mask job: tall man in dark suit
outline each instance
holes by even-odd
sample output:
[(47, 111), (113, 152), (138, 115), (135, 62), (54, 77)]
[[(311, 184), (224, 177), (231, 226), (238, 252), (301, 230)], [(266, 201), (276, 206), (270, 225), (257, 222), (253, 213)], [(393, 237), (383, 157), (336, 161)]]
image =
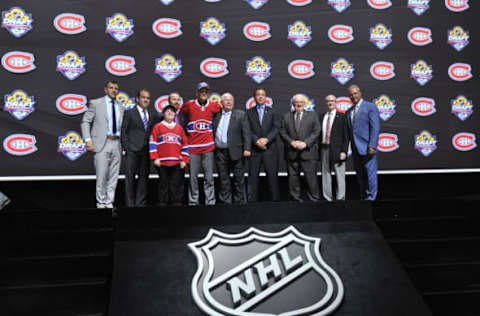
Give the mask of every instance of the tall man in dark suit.
[(237, 204), (246, 204), (243, 157), (250, 157), (251, 153), (251, 145), (249, 124), (243, 111), (234, 109), (234, 99), (231, 93), (226, 93), (222, 95), (222, 112), (216, 114), (213, 121), (215, 140), (215, 160), (220, 180), (220, 185), (219, 200), (224, 203), (232, 204), (232, 185), (230, 181), (230, 171), (233, 171), (233, 202)]
[(336, 111), (336, 97), (333, 95), (329, 95), (325, 98), (327, 111), (320, 115), (320, 119), (322, 130), (320, 137), (321, 157), (322, 183), (323, 197), (329, 201), (333, 201), (331, 171), (334, 171), (336, 179), (336, 200), (345, 200), (346, 185), (345, 184), (345, 162), (347, 155), (349, 142), (348, 129), (345, 115)]
[(254, 107), (250, 109), (246, 112), (250, 128), (252, 145), (252, 154), (249, 160), (249, 177), (248, 181), (249, 191), (249, 201), (253, 202), (258, 201), (258, 193), (259, 173), (261, 165), (264, 165), (267, 175), (272, 201), (278, 201), (280, 197), (278, 179), (278, 151), (276, 143), (276, 139), (280, 128), (280, 120), (274, 109), (265, 105), (267, 94), (265, 88), (256, 88), (253, 94), (256, 103)]
[(379, 112), (377, 108), (373, 103), (363, 100), (360, 88), (356, 85), (351, 85), (348, 89), (350, 98), (354, 105), (346, 113), (348, 124), (349, 136), (351, 140), (351, 145), (353, 153), (354, 165), (358, 182), (360, 187), (360, 198), (373, 201), (376, 199), (378, 190), (377, 177), (377, 158), (376, 153), (380, 127)]
[[(150, 169), (150, 160), (148, 146), (148, 141), (151, 129), (159, 120), (157, 114), (150, 109), (150, 92), (146, 89), (140, 89), (136, 96), (136, 106), (130, 110), (125, 111), (122, 125), (121, 142), (125, 160), (125, 181), (126, 207), (145, 207), (147, 203), (147, 182)], [(134, 179), (137, 174), (138, 180)]]
[(319, 201), (319, 192), (316, 166), (318, 159), (318, 146), (317, 142), (320, 131), (320, 124), (316, 113), (305, 111), (305, 97), (299, 94), (293, 97), (294, 113), (286, 113), (283, 119), (280, 134), (285, 143), (286, 155), (288, 167), (289, 185), (289, 190), (291, 198), (296, 201), (302, 202), (300, 183), (300, 170), (304, 172), (305, 178), (307, 185), (307, 196), (312, 201)]

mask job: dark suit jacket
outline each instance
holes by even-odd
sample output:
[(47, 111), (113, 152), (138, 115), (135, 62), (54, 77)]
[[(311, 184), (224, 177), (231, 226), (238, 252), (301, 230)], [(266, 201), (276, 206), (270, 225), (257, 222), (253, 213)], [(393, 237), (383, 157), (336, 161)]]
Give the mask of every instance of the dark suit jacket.
[[(332, 128), (330, 134), (330, 162), (339, 162), (340, 160), (339, 156), (342, 151), (347, 154), (349, 142), (350, 140), (348, 130), (348, 126), (346, 120), (346, 115), (338, 112), (336, 112), (335, 118), (333, 122)], [(323, 130), (323, 122), (326, 112), (319, 115), (321, 130), (319, 141), (320, 145), (327, 130)]]
[[(264, 114), (263, 118), (262, 125), (260, 125), (259, 118), (256, 107), (249, 109), (246, 113), (248, 120), (250, 128), (252, 148), (252, 155), (258, 155), (263, 153), (269, 155), (277, 155), (278, 151), (276, 143), (276, 139), (279, 132), (280, 127), (281, 123), (275, 110), (271, 107), (265, 106)], [(259, 148), (254, 144), (262, 137), (268, 138), (267, 149), (264, 151)]]
[[(305, 160), (318, 160), (318, 146), (317, 142), (321, 128), (318, 118), (315, 112), (304, 111), (300, 122), (300, 126), (298, 132), (296, 132), (294, 118), (295, 112), (291, 113), (286, 113), (283, 119), (280, 134), (285, 142), (285, 147), (287, 160), (294, 160), (298, 158)], [(295, 140), (299, 140), (304, 142), (307, 144), (306, 148), (300, 151), (291, 147), (290, 143)]]
[(137, 152), (148, 149), (148, 143), (151, 130), (154, 125), (159, 122), (159, 117), (157, 113), (149, 107), (147, 109), (149, 116), (148, 126), (147, 131), (145, 131), (141, 115), (138, 111), (137, 106), (129, 110), (124, 112), (123, 122), (122, 123), (121, 140), (122, 148), (128, 151)]
[[(233, 160), (240, 160), (243, 156), (243, 151), (246, 150), (250, 151), (251, 147), (250, 130), (248, 122), (243, 111), (234, 109), (231, 114), (227, 134), (227, 141), (230, 158)], [(215, 137), (218, 125), (223, 112), (220, 112), (215, 115), (213, 120), (214, 132), (214, 137)]]

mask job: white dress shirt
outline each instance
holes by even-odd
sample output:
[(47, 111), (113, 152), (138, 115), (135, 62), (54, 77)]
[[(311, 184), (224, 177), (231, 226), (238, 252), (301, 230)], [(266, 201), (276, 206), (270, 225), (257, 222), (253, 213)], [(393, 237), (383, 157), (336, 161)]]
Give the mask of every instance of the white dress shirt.
[(330, 116), (330, 136), (331, 134), (331, 128), (332, 128), (336, 113), (336, 111), (335, 109), (330, 112), (325, 113), (322, 124), (322, 130), (326, 132), (323, 133), (322, 142), (322, 144), (327, 144), (327, 129), (328, 131), (327, 124), (329, 114)]

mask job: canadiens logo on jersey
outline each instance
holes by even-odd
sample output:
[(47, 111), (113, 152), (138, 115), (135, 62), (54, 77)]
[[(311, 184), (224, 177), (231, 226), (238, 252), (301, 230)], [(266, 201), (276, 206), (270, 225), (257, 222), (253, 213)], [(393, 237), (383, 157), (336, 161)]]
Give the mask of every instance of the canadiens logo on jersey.
[(136, 106), (135, 98), (130, 97), (126, 92), (121, 91), (117, 94), (116, 99), (116, 101), (127, 110), (131, 109)]
[(408, 4), (407, 5), (415, 14), (419, 16), (426, 12), (429, 8), (429, 4), (430, 0), (408, 0)]
[(351, 1), (349, 0), (328, 0), (328, 2), (327, 3), (339, 13), (343, 12), (344, 11), (351, 5)]
[(433, 78), (433, 70), (432, 65), (428, 65), (425, 61), (419, 59), (416, 63), (411, 65), (411, 73), (410, 77), (414, 79), (419, 85), (423, 86)]
[(181, 75), (182, 71), (181, 70), (182, 67), (181, 60), (177, 60), (173, 55), (169, 54), (165, 54), (159, 58), (155, 58), (155, 73), (167, 82), (171, 82)]
[(428, 131), (425, 130), (421, 132), (421, 133), (414, 136), (414, 148), (420, 152), (423, 156), (427, 157), (433, 153), (437, 148), (437, 136), (433, 135)]
[(62, 55), (57, 55), (57, 71), (61, 73), (64, 77), (70, 80), (74, 80), (86, 71), (85, 67), (86, 63), (84, 57), (80, 57), (75, 51), (67, 51)]
[(18, 7), (14, 7), (9, 10), (2, 12), (2, 23), (1, 27), (6, 29), (10, 34), (18, 38), (23, 36), (32, 29), (32, 25), (33, 21), (32, 14), (27, 14), (22, 8)]
[(69, 131), (63, 136), (58, 136), (58, 147), (57, 151), (63, 154), (67, 158), (72, 161), (74, 161), (81, 157), (86, 151), (86, 145), (84, 141), (79, 134), (73, 131)]
[(244, 0), (254, 9), (259, 9), (269, 1), (267, 0)]
[(212, 131), (213, 129), (213, 125), (211, 121), (203, 119), (202, 119), (197, 120), (192, 122), (189, 122), (187, 126), (187, 132), (192, 133), (192, 132), (197, 133), (208, 133)]
[(312, 38), (312, 34), (311, 27), (306, 25), (303, 21), (297, 20), (299, 21), (295, 21), (292, 25), (288, 25), (288, 34), (287, 38), (293, 42), (296, 46), (300, 48), (304, 46), (309, 42), (310, 42)]
[(382, 50), (388, 46), (392, 41), (392, 30), (383, 24), (380, 23), (375, 25), (375, 26), (370, 28), (370, 42), (371, 42), (378, 48)]
[(116, 41), (121, 42), (125, 41), (129, 37), (134, 33), (133, 29), (134, 27), (134, 23), (132, 19), (128, 19), (124, 14), (120, 13), (116, 13), (111, 17), (106, 17), (106, 28), (105, 32), (111, 35)]
[(350, 80), (354, 77), (354, 69), (355, 71), (354, 65), (349, 63), (345, 58), (340, 58), (335, 62), (331, 63), (331, 76), (337, 80), (340, 84), (344, 85)]
[(160, 136), (159, 139), (159, 144), (167, 143), (168, 144), (181, 144), (181, 137), (176, 134), (172, 133), (167, 133), (165, 134)]
[(473, 109), (474, 105), (473, 102), (463, 95), (459, 95), (454, 99), (451, 100), (451, 113), (453, 113), (456, 117), (462, 121), (464, 121), (473, 114)]
[(247, 60), (246, 65), (246, 75), (248, 76), (254, 81), (259, 84), (263, 82), (265, 80), (270, 76), (271, 66), (270, 62), (265, 60), (262, 56), (256, 56), (251, 59), (252, 60)]
[(447, 43), (451, 45), (458, 52), (464, 49), (469, 43), (469, 32), (464, 30), (461, 26), (454, 26), (453, 28), (447, 31), (448, 37)]
[(34, 111), (34, 107), (35, 101), (33, 96), (29, 96), (25, 91), (21, 90), (14, 90), (13, 92), (4, 96), (4, 110), (10, 113), (15, 119), (19, 120), (23, 120)]
[(206, 41), (212, 45), (216, 45), (217, 44), (226, 37), (226, 28), (224, 23), (222, 23), (217, 19), (211, 16), (208, 20), (200, 22), (200, 36), (206, 40)]
[(387, 95), (383, 94), (384, 95), (380, 95), (377, 99), (373, 99), (374, 104), (376, 105), (378, 109), (380, 114), (380, 118), (384, 121), (386, 121), (390, 119), (396, 112), (395, 110), (396, 106), (396, 102)]
[[(305, 103), (305, 110), (308, 111), (314, 111), (315, 109), (315, 103), (313, 98), (309, 98), (307, 95), (303, 94), (299, 94), (300, 97), (302, 97)], [(290, 102), (291, 107), (290, 109), (292, 113), (295, 110), (294, 107), (294, 100), (293, 98), (294, 96), (291, 97)]]

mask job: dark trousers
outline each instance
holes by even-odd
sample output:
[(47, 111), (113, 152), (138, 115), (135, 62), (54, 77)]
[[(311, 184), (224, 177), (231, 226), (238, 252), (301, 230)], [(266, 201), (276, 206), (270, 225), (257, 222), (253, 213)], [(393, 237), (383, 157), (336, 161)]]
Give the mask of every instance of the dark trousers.
[[(125, 158), (125, 181), (126, 203), (126, 207), (144, 207), (147, 203), (147, 181), (150, 169), (149, 151), (145, 150), (144, 151), (136, 152), (127, 151)], [(134, 178), (137, 174), (138, 179)]]
[(184, 180), (184, 169), (180, 168), (180, 164), (172, 166), (164, 166), (156, 167), (157, 171), (159, 175), (158, 196), (158, 205), (166, 205), (170, 203), (174, 205), (182, 205), (183, 191), (184, 186), (180, 184), (182, 184)]
[(222, 202), (230, 204), (232, 203), (232, 183), (230, 180), (230, 172), (233, 172), (233, 203), (242, 204), (246, 202), (245, 184), (244, 177), (244, 167), (242, 159), (236, 160), (231, 160), (228, 149), (215, 148), (215, 160), (220, 180), (220, 189), (218, 198)]
[(265, 155), (261, 152), (260, 154), (252, 155), (249, 160), (249, 176), (248, 180), (249, 196), (249, 201), (255, 202), (258, 201), (259, 189), (259, 174), (262, 163), (264, 165), (267, 175), (268, 182), (271, 195), (271, 199), (274, 201), (279, 201), (280, 197), (279, 189), (278, 176), (278, 157), (275, 155)]
[(319, 188), (317, 174), (317, 160), (305, 160), (297, 159), (295, 160), (288, 160), (288, 175), (289, 191), (292, 199), (294, 200), (301, 201), (300, 171), (304, 171), (304, 175), (307, 185), (307, 197), (312, 201), (319, 201)]

